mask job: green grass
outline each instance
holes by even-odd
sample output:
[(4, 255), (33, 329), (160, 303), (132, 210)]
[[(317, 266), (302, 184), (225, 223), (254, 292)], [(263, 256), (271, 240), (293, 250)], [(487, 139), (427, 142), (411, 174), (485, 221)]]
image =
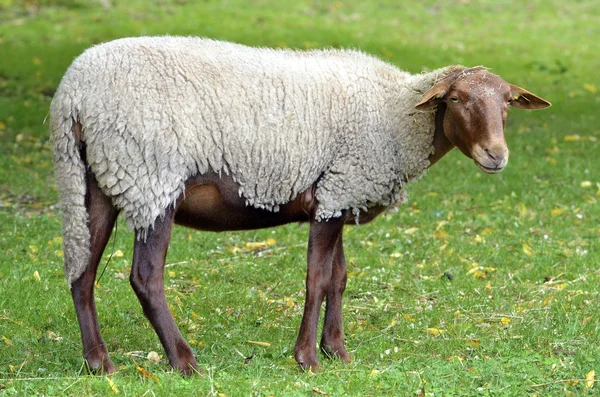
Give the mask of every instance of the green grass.
[[(115, 395), (275, 395), (362, 395), (453, 396), (593, 395), (600, 386), (586, 387), (585, 377), (593, 370), (600, 373), (600, 310), (598, 306), (600, 286), (600, 178), (598, 174), (600, 85), (600, 3), (594, 0), (566, 2), (557, 0), (424, 2), (395, 1), (295, 2), (255, 1), (112, 1), (112, 7), (104, 9), (100, 1), (0, 1), (0, 293), (0, 395)], [(540, 112), (510, 111), (506, 134), (511, 152), (509, 167), (497, 176), (486, 176), (458, 152), (451, 153), (410, 189), (410, 201), (396, 214), (382, 216), (367, 226), (346, 228), (345, 236), (349, 281), (344, 303), (347, 344), (354, 361), (348, 365), (323, 359), (321, 374), (301, 373), (292, 357), (303, 305), (307, 226), (292, 225), (272, 230), (211, 234), (176, 227), (167, 261), (167, 295), (180, 329), (193, 348), (206, 375), (186, 378), (170, 370), (156, 335), (142, 313), (128, 282), (134, 235), (120, 222), (114, 250), (123, 254), (113, 258), (96, 290), (102, 332), (119, 373), (107, 378), (86, 375), (83, 367), (79, 330), (62, 267), (61, 234), (45, 116), (54, 90), (72, 59), (90, 45), (120, 37), (148, 34), (198, 35), (262, 46), (361, 48), (412, 72), (453, 64), (486, 65), (506, 79), (551, 101), (554, 107)], [(232, 250), (250, 241), (264, 241), (271, 238), (277, 242), (261, 253)], [(164, 357), (157, 364), (146, 358), (151, 350)], [(249, 344), (248, 340), (269, 342), (270, 348)]]

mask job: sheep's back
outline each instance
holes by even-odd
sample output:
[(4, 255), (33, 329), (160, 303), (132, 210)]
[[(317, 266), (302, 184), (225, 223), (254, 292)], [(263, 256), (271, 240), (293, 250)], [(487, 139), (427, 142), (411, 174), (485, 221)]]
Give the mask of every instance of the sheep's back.
[[(385, 120), (384, 103), (386, 87), (378, 87), (377, 79), (400, 79), (403, 74), (387, 64), (359, 52), (331, 50), (308, 52), (251, 48), (235, 44), (195, 38), (164, 37), (123, 39), (93, 47), (76, 59), (63, 79), (54, 100), (52, 112), (68, 113), (83, 125), (83, 136), (87, 149), (87, 160), (101, 188), (125, 214), (132, 227), (145, 230), (183, 192), (185, 180), (191, 175), (211, 171), (229, 173), (240, 186), (240, 193), (251, 206), (275, 210), (322, 177), (317, 197), (325, 202), (324, 217), (332, 216), (361, 198), (354, 194), (340, 200), (336, 198), (344, 182), (329, 171), (345, 164), (341, 157), (353, 162), (357, 156), (352, 148), (370, 149), (379, 134), (388, 134), (394, 120)], [(379, 150), (391, 158), (395, 151), (376, 142)], [(388, 175), (379, 182), (387, 190), (393, 177)], [(363, 139), (355, 133), (370, 130), (373, 135)], [(361, 178), (351, 177), (357, 184)]]

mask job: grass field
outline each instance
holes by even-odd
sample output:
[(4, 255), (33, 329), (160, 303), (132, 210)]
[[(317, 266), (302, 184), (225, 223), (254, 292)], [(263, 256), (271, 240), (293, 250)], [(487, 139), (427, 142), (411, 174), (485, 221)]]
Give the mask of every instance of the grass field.
[[(287, 396), (354, 395), (459, 396), (592, 395), (598, 392), (600, 375), (600, 177), (598, 157), (600, 153), (600, 3), (594, 0), (462, 1), (301, 1), (295, 2), (223, 0), (90, 1), (68, 0), (24, 1), (0, 0), (0, 273), (0, 395), (134, 395)], [(58, 214), (47, 125), (43, 124), (53, 92), (70, 62), (88, 46), (115, 38), (152, 34), (197, 35), (261, 46), (303, 48), (333, 47), (360, 48), (412, 72), (454, 64), (485, 65), (504, 78), (549, 100), (554, 107), (540, 112), (510, 111), (506, 134), (511, 153), (510, 165), (500, 175), (487, 176), (456, 150), (445, 158), (420, 182), (409, 187), (410, 201), (396, 214), (382, 216), (370, 224), (345, 230), (349, 278), (344, 304), (346, 342), (354, 361), (347, 365), (323, 358), (320, 374), (300, 372), (292, 356), (304, 299), (307, 226), (292, 225), (272, 230), (211, 234), (176, 227), (169, 252), (166, 284), (168, 299), (181, 331), (192, 346), (206, 375), (186, 378), (174, 373), (128, 282), (134, 234), (119, 222), (117, 237), (107, 249), (115, 254), (97, 286), (97, 302), (103, 334), (119, 372), (109, 377), (87, 375), (83, 365), (79, 329), (62, 266), (61, 218)], [(248, 242), (266, 242), (256, 251)]]

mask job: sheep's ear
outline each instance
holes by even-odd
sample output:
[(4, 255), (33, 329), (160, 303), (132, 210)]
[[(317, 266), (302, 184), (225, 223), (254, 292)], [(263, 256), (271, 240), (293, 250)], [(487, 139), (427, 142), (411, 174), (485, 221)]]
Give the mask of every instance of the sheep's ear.
[(440, 82), (431, 87), (423, 96), (422, 100), (415, 106), (416, 109), (421, 110), (429, 110), (437, 106), (446, 93), (448, 88), (446, 84)]
[(511, 106), (516, 108), (533, 110), (542, 109), (546, 108), (551, 106), (551, 103), (520, 87), (510, 84), (512, 99), (510, 103)]

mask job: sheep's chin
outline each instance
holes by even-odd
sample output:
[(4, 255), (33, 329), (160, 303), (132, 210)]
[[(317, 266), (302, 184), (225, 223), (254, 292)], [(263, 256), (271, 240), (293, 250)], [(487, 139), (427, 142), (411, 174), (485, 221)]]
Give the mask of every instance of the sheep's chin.
[(486, 173), (491, 174), (495, 174), (501, 172), (504, 168), (504, 166), (501, 166), (494, 168), (487, 167), (483, 165), (476, 160), (474, 159), (475, 164), (482, 170)]

